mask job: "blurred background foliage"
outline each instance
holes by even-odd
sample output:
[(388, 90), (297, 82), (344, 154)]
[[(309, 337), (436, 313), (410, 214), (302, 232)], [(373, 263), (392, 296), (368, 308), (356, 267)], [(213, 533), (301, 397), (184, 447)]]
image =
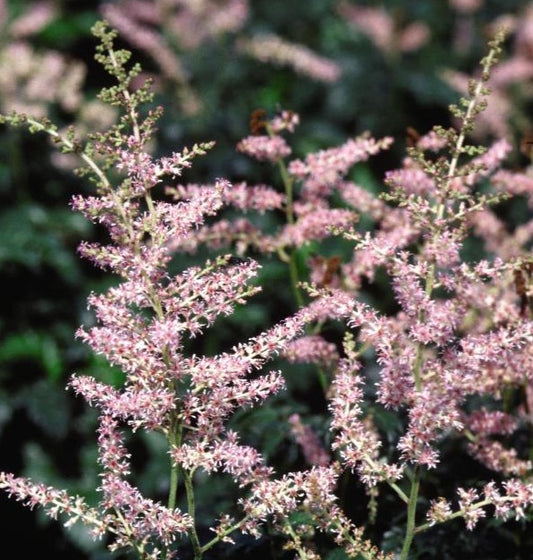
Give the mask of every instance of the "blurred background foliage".
[[(460, 95), (445, 76), (447, 70), (471, 74), (485, 51), (487, 38), (496, 21), (533, 27), (532, 3), (524, 0), (446, 1), (416, 1), (252, 0), (240, 25), (216, 34), (201, 36), (214, 17), (233, 3), (213, 0), (210, 12), (197, 22), (197, 38), (175, 36), (164, 20), (149, 27), (164, 42), (172, 68), (161, 66), (160, 50), (147, 49), (136, 37), (121, 36), (120, 41), (155, 79), (156, 102), (165, 108), (153, 152), (164, 154), (195, 142), (216, 140), (216, 147), (189, 170), (184, 181), (211, 181), (217, 177), (280, 185), (275, 168), (252, 161), (235, 151), (236, 143), (249, 133), (249, 115), (259, 107), (271, 115), (280, 108), (298, 112), (302, 122), (291, 140), (295, 157), (338, 144), (369, 129), (376, 139), (390, 134), (396, 140), (391, 150), (353, 168), (351, 177), (373, 193), (381, 190), (383, 171), (399, 167), (405, 152), (408, 126), (424, 134), (435, 124), (450, 125), (447, 106)], [(73, 337), (78, 326), (91, 320), (84, 301), (91, 291), (102, 291), (114, 281), (79, 259), (75, 252), (79, 241), (99, 235), (89, 223), (69, 210), (68, 202), (73, 193), (88, 192), (90, 185), (72, 174), (72, 161), (58, 157), (45, 138), (0, 128), (0, 260), (3, 284), (0, 319), (0, 468), (91, 496), (98, 485), (93, 411), (65, 390), (65, 382), (74, 371), (120, 382), (121, 375), (91, 353)], [(77, 121), (82, 130), (105, 125), (114, 115), (95, 101), (97, 90), (109, 82), (93, 59), (95, 43), (89, 28), (112, 9), (127, 9), (128, 2), (8, 0), (0, 3), (0, 105), (2, 112), (25, 104), (63, 126)], [(287, 416), (299, 411), (324, 439), (328, 438), (325, 400), (315, 373), (302, 366), (287, 368), (288, 391), (258, 411), (244, 411), (233, 420), (249, 441), (260, 448), (280, 473), (305, 465), (287, 429)], [(255, 334), (295, 309), (284, 264), (264, 258), (260, 281), (265, 291), (231, 317), (222, 319), (196, 343), (195, 350), (211, 354)], [(460, 521), (429, 532), (421, 538), (416, 558), (522, 559), (533, 557), (533, 534), (491, 522), (467, 536)], [(61, 527), (1, 496), (2, 534), (22, 558), (44, 553), (55, 558), (109, 558), (102, 543), (92, 543), (79, 528), (63, 532)], [(299, 46), (330, 62), (340, 72), (337, 79), (320, 79), (282, 60), (261, 61), (242, 46), (272, 35)], [(530, 130), (532, 75), (504, 84), (505, 112), (501, 116), (516, 147), (510, 163), (517, 169), (528, 163), (518, 149), (520, 138)], [(167, 470), (164, 442), (146, 433), (132, 440), (140, 488), (154, 495), (164, 496)], [(378, 497), (381, 512), (368, 533), (387, 550), (402, 539), (403, 510), (387, 495)], [(199, 487), (200, 516), (210, 519), (215, 511), (232, 511), (231, 484), (222, 475)], [(454, 460), (437, 471), (443, 493), (481, 471), (458, 447), (446, 454)], [(354, 482), (347, 479), (344, 505), (357, 522), (366, 523), (368, 500)], [(232, 554), (259, 554), (265, 557), (282, 557), (281, 545), (273, 539), (251, 542), (242, 540)], [(382, 414), (375, 419), (386, 440), (394, 441), (401, 429), (395, 417)], [(353, 7), (381, 9), (376, 33), (371, 24), (357, 24)], [(367, 296), (386, 311), (390, 304), (385, 283), (377, 282)], [(505, 207), (510, 222), (523, 220), (523, 207)], [(44, 74), (37, 86), (31, 79), (50, 63), (57, 73)], [(499, 134), (489, 126), (478, 140), (488, 142)], [(275, 218), (259, 216), (265, 229), (276, 227)], [(512, 34), (505, 49), (508, 57), (516, 56)], [(322, 249), (333, 254), (346, 249), (335, 243)], [(74, 75), (61, 94), (58, 82)], [(58, 94), (39, 98), (47, 86)], [(194, 262), (194, 257), (184, 257), (179, 266)]]

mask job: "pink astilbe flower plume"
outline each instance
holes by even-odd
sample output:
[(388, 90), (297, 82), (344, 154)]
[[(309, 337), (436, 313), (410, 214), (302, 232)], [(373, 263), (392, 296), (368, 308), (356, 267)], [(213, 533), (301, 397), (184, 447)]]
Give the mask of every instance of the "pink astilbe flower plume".
[[(261, 372), (271, 357), (282, 354), (291, 340), (304, 333), (305, 326), (317, 318), (321, 306), (319, 300), (280, 323), (221, 354), (213, 356), (185, 355), (185, 341), (201, 336), (221, 315), (227, 315), (261, 289), (249, 283), (257, 274), (260, 265), (251, 259), (233, 261), (230, 254), (170, 273), (169, 266), (175, 248), (187, 243), (203, 225), (206, 218), (214, 216), (225, 203), (252, 205), (259, 210), (280, 206), (281, 199), (267, 187), (256, 186), (248, 197), (241, 186), (233, 197), (231, 183), (222, 179), (200, 188), (178, 189), (180, 199), (171, 203), (154, 193), (167, 179), (173, 180), (191, 165), (193, 158), (204, 154), (212, 144), (199, 145), (156, 159), (146, 150), (161, 110), (156, 109), (141, 117), (141, 105), (152, 98), (147, 85), (133, 89), (131, 85), (141, 69), (125, 66), (130, 55), (113, 47), (114, 33), (99, 22), (93, 29), (100, 41), (96, 58), (119, 83), (116, 87), (102, 90), (101, 99), (123, 108), (124, 113), (119, 124), (93, 138), (92, 143), (77, 149), (85, 166), (80, 172), (91, 176), (96, 185), (96, 195), (72, 197), (72, 208), (107, 229), (110, 242), (82, 242), (78, 252), (97, 266), (115, 273), (122, 281), (102, 294), (91, 293), (87, 306), (94, 311), (95, 323), (79, 329), (76, 335), (125, 374), (124, 384), (118, 388), (86, 375), (73, 375), (69, 386), (100, 412), (98, 436), (102, 499), (93, 511), (83, 501), (3, 473), (0, 485), (21, 500), (47, 507), (52, 516), (60, 511), (82, 521), (99, 534), (108, 531), (114, 536), (110, 549), (132, 548), (142, 559), (167, 557), (174, 540), (188, 538), (199, 556), (202, 552), (194, 521), (194, 472), (200, 468), (209, 473), (222, 470), (244, 487), (269, 477), (272, 472), (257, 449), (239, 442), (239, 436), (226, 425), (230, 418), (239, 408), (255, 406), (285, 387), (280, 371)], [(121, 429), (133, 431), (143, 430), (159, 432), (167, 439), (172, 460), (169, 495), (167, 506), (144, 496), (134, 485), (129, 453)], [(61, 136), (51, 124), (24, 118), (17, 118), (53, 136), (66, 152), (74, 152), (75, 136)], [(175, 507), (180, 480), (188, 497), (189, 509), (186, 513)], [(233, 524), (204, 546), (206, 550), (243, 524), (246, 519)], [(275, 126), (280, 130), (294, 127), (294, 118), (280, 118)], [(117, 176), (111, 181), (106, 170), (113, 167)]]
[(426, 44), (430, 37), (430, 29), (426, 24), (420, 21), (412, 22), (401, 28), (389, 13), (383, 8), (358, 6), (342, 1), (338, 5), (338, 11), (348, 23), (369, 37), (375, 46), (387, 54), (391, 54), (395, 52), (410, 52), (418, 50)]
[(310, 426), (303, 424), (298, 414), (293, 414), (288, 418), (291, 429), (291, 433), (299, 445), (306, 460), (310, 465), (321, 466), (327, 466), (330, 461), (330, 457), (322, 445), (317, 435)]
[[(99, 502), (95, 503), (7, 473), (0, 473), (0, 488), (30, 507), (43, 506), (51, 516), (66, 515), (69, 524), (81, 520), (97, 538), (109, 533), (109, 548), (135, 554), (141, 560), (171, 559), (184, 548), (197, 560), (215, 555), (214, 546), (231, 540), (236, 532), (260, 538), (265, 526), (284, 538), (284, 548), (301, 560), (338, 556), (371, 560), (409, 560), (420, 532), (461, 516), (470, 531), (491, 511), (499, 519), (525, 519), (533, 502), (530, 460), (514, 439), (519, 429), (530, 429), (533, 376), (533, 264), (530, 253), (533, 223), (530, 219), (511, 232), (491, 207), (515, 193), (531, 202), (531, 178), (524, 173), (499, 170), (512, 147), (507, 140), (497, 140), (487, 149), (467, 143), (477, 115), (483, 111), (492, 66), (496, 63), (505, 36), (499, 32), (482, 62), (481, 78), (470, 83), (458, 106), (450, 107), (458, 128), (436, 127), (413, 143), (399, 168), (386, 173), (380, 197), (350, 179), (351, 168), (392, 145), (389, 136), (378, 141), (366, 134), (294, 159), (286, 134), (295, 132), (300, 117), (292, 111), (281, 111), (269, 120), (261, 109), (252, 113), (251, 134), (237, 145), (237, 150), (279, 171), (279, 181), (254, 185), (220, 179), (188, 184), (187, 169), (213, 146), (207, 142), (158, 158), (149, 153), (161, 109), (143, 109), (153, 98), (149, 84), (139, 85), (140, 66), (129, 66), (130, 53), (114, 48), (115, 33), (100, 21), (92, 30), (100, 42), (96, 58), (118, 84), (101, 91), (100, 99), (122, 110), (118, 123), (82, 142), (73, 130), (63, 134), (48, 122), (17, 113), (0, 121), (45, 132), (68, 154), (82, 158), (81, 176), (89, 176), (95, 187), (93, 195), (74, 195), (71, 207), (99, 226), (108, 237), (80, 244), (78, 253), (118, 278), (104, 293), (90, 293), (87, 302), (93, 318), (77, 331), (77, 337), (123, 374), (121, 382), (108, 383), (102, 374), (72, 376), (68, 387), (98, 411)], [(170, 28), (189, 22), (199, 26), (198, 42), (232, 27), (222, 9), (209, 21), (211, 1), (146, 2), (133, 0), (106, 5), (105, 10), (146, 50), (169, 72), (178, 70), (163, 39), (154, 30), (168, 7)], [(248, 251), (260, 252), (264, 263), (277, 257), (287, 273), (297, 309), (268, 327), (208, 353), (208, 331), (261, 291), (261, 265)], [(403, 544), (387, 541), (388, 553), (374, 546), (354, 519), (360, 505), (345, 488), (362, 488), (372, 522), (383, 490), (405, 510)], [(282, 431), (280, 441), (295, 441), (307, 466), (295, 472), (282, 457), (280, 473), (268, 462), (274, 450), (256, 448), (252, 436), (241, 429), (242, 415), (274, 398), (283, 406), (266, 410), (266, 419)], [(169, 470), (167, 503), (144, 495), (136, 485), (136, 462), (130, 440), (147, 431), (167, 446), (163, 459)], [(414, 50), (426, 40), (423, 26), (400, 28), (382, 11), (343, 4), (341, 9), (357, 26), (366, 21), (371, 38), (384, 50)], [(497, 472), (500, 484), (482, 476), (471, 488), (459, 482), (450, 497), (441, 496), (440, 467), (457, 441), (486, 469)], [(304, 51), (273, 41), (267, 54), (307, 72), (331, 80), (334, 67)], [(314, 382), (300, 376), (317, 375), (321, 386), (312, 405), (330, 416), (313, 431), (315, 411), (281, 394), (288, 386)], [(227, 512), (223, 500), (212, 513), (198, 498), (198, 485), (214, 478), (230, 485), (237, 494)], [(247, 3), (224, 1), (240, 27)], [(482, 247), (482, 258), (469, 253), (472, 234)], [(203, 245), (212, 252), (205, 258), (195, 253)], [(374, 285), (384, 291), (377, 297), (366, 287)], [(429, 500), (422, 492), (437, 489)], [(194, 36), (183, 38), (192, 49)], [(396, 536), (398, 525), (386, 529)]]
[[(294, 259), (298, 250), (321, 242), (334, 235), (334, 231), (352, 228), (358, 222), (358, 211), (365, 212), (371, 208), (379, 217), (384, 206), (370, 197), (363, 189), (347, 181), (346, 177), (353, 166), (390, 147), (393, 138), (388, 137), (376, 140), (366, 133), (349, 140), (335, 148), (325, 149), (309, 154), (303, 159), (290, 159), (292, 152), (282, 133), (293, 133), (300, 117), (292, 111), (283, 110), (268, 120), (265, 110), (257, 109), (252, 113), (250, 121), (251, 134), (237, 144), (237, 150), (257, 160), (269, 162), (279, 168), (285, 192), (281, 194), (269, 185), (251, 185), (240, 183), (223, 194), (224, 200), (245, 213), (250, 214), (255, 211), (261, 213), (271, 210), (282, 210), (285, 214), (285, 222), (275, 231), (263, 231), (253, 222), (253, 216), (219, 220), (200, 228), (193, 239), (185, 242), (179, 249), (194, 252), (203, 244), (216, 250), (233, 245), (239, 255), (245, 255), (250, 249), (263, 253), (275, 253), (285, 262), (293, 262), (288, 267), (295, 272)], [(210, 185), (180, 185), (167, 191), (178, 200), (200, 190), (209, 192)], [(334, 207), (332, 197), (338, 193), (348, 202), (353, 202), (354, 209)], [(293, 285), (298, 285), (298, 279), (292, 278)], [(313, 268), (313, 262), (309, 259), (309, 265)]]
[(293, 68), (297, 73), (315, 80), (328, 83), (335, 82), (339, 79), (342, 73), (341, 67), (333, 60), (319, 55), (303, 45), (291, 42), (272, 34), (264, 34), (248, 38), (242, 38), (237, 43), (238, 50), (262, 62), (268, 62)]
[(291, 175), (303, 182), (303, 196), (309, 198), (330, 194), (333, 188), (337, 187), (340, 181), (355, 163), (365, 161), (371, 156), (391, 146), (393, 140), (390, 136), (378, 141), (363, 133), (360, 137), (349, 140), (337, 148), (331, 148), (307, 155), (304, 161), (297, 159), (291, 162), (288, 169)]
[[(519, 425), (510, 416), (463, 414), (472, 396), (501, 398), (505, 388), (523, 386), (531, 378), (531, 321), (527, 315), (527, 273), (521, 273), (521, 291), (522, 319), (517, 315), (518, 296), (509, 295), (504, 280), (517, 265), (504, 262), (502, 239), (508, 240), (507, 233), (501, 226), (491, 233), (492, 218), (482, 231), (481, 218), (491, 205), (503, 199), (505, 172), (498, 169), (512, 148), (507, 140), (496, 141), (488, 150), (466, 145), (466, 133), (472, 129), (476, 106), (488, 91), (482, 87), (493, 59), (486, 57), (484, 78), (470, 87), (470, 101), (463, 99), (463, 108), (451, 108), (463, 127), (457, 131), (435, 127), (433, 138), (426, 135), (410, 151), (403, 168), (386, 174), (387, 190), (381, 199), (395, 203), (391, 210), (363, 199), (364, 208), (374, 209), (375, 231), (362, 234), (353, 229), (342, 231), (345, 238), (356, 242), (352, 260), (341, 268), (350, 280), (339, 285), (345, 288), (359, 288), (365, 279), (372, 281), (377, 267), (387, 270), (398, 311), (385, 317), (369, 309), (353, 307), (349, 324), (357, 330), (361, 353), (371, 345), (380, 374), (373, 374), (375, 404), (405, 413), (405, 428), (395, 444), (398, 463), (393, 467), (381, 457), (379, 432), (372, 430), (371, 418), (365, 410), (365, 377), (353, 343), (346, 348), (333, 381), (330, 403), (336, 437), (333, 444), (341, 463), (355, 471), (366, 486), (386, 483), (411, 509), (413, 493), (418, 483), (413, 482), (409, 496), (397, 481), (407, 467), (416, 473), (436, 467), (441, 459), (439, 444), (445, 438), (467, 436), (469, 452), (486, 467), (508, 476), (529, 476), (531, 464), (515, 450), (490, 437), (495, 429), (501, 436), (513, 434)], [(428, 514), (431, 524), (462, 515), (470, 529), (486, 514), (485, 507), (500, 500), (482, 500), (474, 490), (460, 490), (459, 510), (454, 512), (448, 501), (434, 501)], [(469, 226), (473, 224), (492, 245), (497, 256), (490, 264), (483, 260), (470, 266), (461, 261)], [(493, 182), (496, 192), (488, 194), (475, 191), (480, 181)], [(529, 262), (520, 244), (513, 257)], [(350, 195), (347, 201), (357, 209), (358, 198)], [(524, 504), (517, 500), (518, 516)], [(426, 149), (439, 154), (425, 156)], [(388, 224), (396, 220), (388, 236)], [(508, 305), (508, 314), (499, 309)]]
[(333, 443), (332, 448), (339, 451), (342, 463), (351, 470), (356, 470), (362, 482), (369, 488), (384, 480), (392, 482), (402, 477), (402, 469), (397, 465), (388, 464), (381, 458), (379, 452), (381, 445), (378, 434), (373, 427), (370, 417), (364, 418), (361, 406), (364, 397), (363, 390), (363, 380), (359, 374), (360, 365), (355, 351), (353, 338), (348, 337), (345, 342), (346, 357), (341, 360), (331, 387), (330, 402), (329, 406), (332, 414), (332, 428), (337, 434)]
[(338, 80), (343, 72), (340, 65), (334, 60), (316, 53), (304, 45), (290, 41), (272, 33), (265, 34), (249, 33), (246, 27), (251, 9), (249, 0), (118, 0), (111, 2), (103, 2), (99, 9), (103, 17), (116, 29), (127, 42), (154, 63), (157, 70), (151, 76), (158, 88), (170, 90), (176, 94), (182, 111), (189, 115), (196, 115), (204, 110), (205, 106), (194, 84), (195, 55), (206, 52), (210, 45), (225, 42), (220, 52), (226, 54), (226, 59), (245, 56), (252, 57), (256, 62), (287, 66), (296, 72), (313, 80), (329, 84)]

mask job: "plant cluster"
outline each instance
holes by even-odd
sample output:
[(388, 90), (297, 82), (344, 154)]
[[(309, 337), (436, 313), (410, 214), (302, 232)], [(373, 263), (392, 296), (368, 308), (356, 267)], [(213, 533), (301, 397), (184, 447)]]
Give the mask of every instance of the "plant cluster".
[[(376, 139), (366, 132), (339, 145), (295, 157), (287, 135), (296, 133), (300, 115), (285, 109), (272, 116), (260, 108), (250, 116), (250, 134), (237, 143), (237, 151), (277, 170), (281, 187), (223, 179), (180, 183), (200, 157), (209, 157), (210, 141), (164, 156), (153, 156), (153, 143), (162, 109), (154, 104), (150, 80), (142, 82), (140, 65), (130, 63), (131, 53), (116, 46), (117, 33), (101, 21), (92, 28), (98, 43), (96, 59), (115, 82), (101, 91), (98, 99), (118, 111), (118, 120), (101, 133), (59, 129), (46, 118), (18, 111), (1, 116), (4, 123), (46, 133), (65, 155), (81, 159), (77, 174), (91, 181), (94, 193), (73, 196), (71, 206), (99, 227), (100, 239), (80, 243), (79, 254), (120, 279), (106, 291), (91, 293), (87, 302), (95, 317), (76, 332), (79, 339), (123, 374), (119, 382), (80, 373), (67, 385), (98, 412), (99, 499), (94, 501), (9, 473), (0, 473), (0, 487), (30, 507), (42, 506), (51, 516), (85, 524), (95, 538), (105, 537), (110, 550), (131, 553), (142, 559), (181, 557), (208, 558), (237, 544), (242, 535), (255, 539), (277, 535), (283, 552), (304, 560), (333, 556), (382, 560), (413, 558), (424, 535), (461, 517), (470, 531), (489, 513), (501, 523), (510, 519), (527, 521), (533, 499), (531, 430), (533, 337), (533, 261), (530, 255), (533, 218), (508, 231), (499, 212), (510, 197), (520, 197), (531, 206), (533, 181), (528, 172), (502, 169), (513, 147), (503, 138), (484, 148), (469, 141), (490, 97), (489, 83), (506, 37), (497, 31), (476, 79), (470, 80), (459, 104), (450, 108), (456, 124), (420, 134), (413, 130), (402, 166), (386, 173), (384, 193), (377, 197), (349, 177), (352, 167), (391, 148), (393, 138)], [(250, 305), (266, 288), (260, 265), (273, 259), (287, 270), (294, 309), (252, 336), (210, 353), (201, 346), (208, 332), (237, 309)], [(282, 403), (285, 428), (302, 451), (299, 470), (271, 465), (272, 452), (256, 444), (239, 421), (244, 412), (273, 408)], [(148, 496), (135, 482), (134, 437), (151, 433), (161, 444), (160, 461), (169, 465), (166, 485)], [(306, 409), (290, 409), (281, 398), (293, 370), (317, 378), (324, 421), (320, 425)], [(460, 448), (482, 467), (473, 481), (445, 483), (451, 447)], [(227, 506), (205, 513), (200, 488), (221, 475), (233, 483)], [(367, 287), (385, 281), (391, 304), (384, 307), (368, 296)], [(353, 495), (364, 503), (363, 509), (353, 506)], [(398, 516), (392, 523), (384, 508)]]

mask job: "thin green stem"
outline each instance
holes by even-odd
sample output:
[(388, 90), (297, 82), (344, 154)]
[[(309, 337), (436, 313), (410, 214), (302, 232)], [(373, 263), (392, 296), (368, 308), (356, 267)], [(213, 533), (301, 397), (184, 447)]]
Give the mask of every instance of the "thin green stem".
[(230, 534), (241, 527), (250, 520), (253, 516), (247, 515), (242, 519), (238, 522), (228, 527), (223, 531), (219, 533), (217, 531), (217, 536), (212, 539), (205, 544), (201, 548), (201, 552), (203, 553), (210, 549), (216, 544), (221, 541)]
[(422, 381), (421, 374), (423, 359), (423, 348), (422, 344), (418, 344), (416, 354), (414, 366), (413, 371), (416, 391), (421, 391), (422, 387)]
[[(171, 462), (168, 501), (168, 508), (172, 510), (176, 508), (177, 492), (179, 481), (179, 467), (171, 457), (170, 464)], [(182, 427), (181, 422), (173, 422), (168, 435), (169, 448), (171, 449), (179, 447), (181, 443), (182, 431)]]
[[(409, 498), (405, 493), (396, 483), (389, 479), (385, 477), (385, 481), (389, 486), (400, 498), (403, 501), (407, 504), (409, 503)], [(380, 473), (379, 465), (369, 456), (365, 454), (364, 460), (371, 468), (375, 473)]]
[(193, 521), (191, 527), (189, 534), (193, 548), (194, 554), (194, 560), (201, 560), (203, 553), (195, 526), (195, 507), (194, 490), (192, 480), (192, 473), (190, 474), (183, 469), (181, 469), (186, 491), (188, 509), (188, 513)]
[[(293, 193), (294, 182), (289, 175), (284, 162), (281, 159), (277, 162), (285, 189), (286, 199), (286, 209), (285, 207), (286, 220), (288, 224), (294, 224)], [(296, 302), (298, 307), (301, 308), (304, 303), (302, 294), (299, 287), (300, 278), (299, 278), (297, 258), (296, 250), (294, 249), (290, 251), (289, 264), (289, 269), (291, 284)]]
[[(284, 187), (286, 199), (285, 214), (287, 223), (292, 225), (295, 221), (293, 204), (294, 194), (294, 181), (289, 174), (284, 161), (281, 158), (277, 160), (277, 164)], [(288, 261), (290, 278), (292, 289), (298, 307), (301, 308), (304, 303), (302, 294), (299, 287), (300, 280), (298, 270), (298, 265), (296, 257), (296, 251), (292, 249)], [(271, 138), (275, 135), (267, 126), (267, 132)]]
[(420, 484), (420, 478), (418, 466), (414, 472), (411, 484), (411, 488), (408, 505), (407, 520), (406, 532), (402, 549), (399, 560), (407, 560), (409, 552), (415, 532), (416, 518), (416, 508)]
[[(471, 506), (468, 510), (473, 511), (490, 505), (493, 503), (489, 500), (485, 499)], [(427, 522), (415, 528), (414, 533), (417, 534), (429, 529), (435, 526), (435, 522)], [(441, 523), (444, 523), (457, 518), (465, 516), (465, 510), (459, 510), (446, 517)]]
[[(52, 128), (48, 128), (42, 123), (30, 117), (27, 117), (27, 122), (31, 125), (33, 129), (37, 131), (41, 130), (46, 133), (68, 149), (73, 151), (76, 146), (64, 136)], [(87, 153), (82, 152), (77, 154), (99, 179), (101, 185), (110, 192), (112, 191), (112, 187), (106, 175), (95, 161)]]
[(303, 307), (304, 303), (302, 294), (299, 285), (300, 280), (299, 277), (298, 268), (295, 251), (291, 251), (289, 263), (289, 270), (291, 285), (298, 309), (299, 308)]
[(328, 381), (328, 377), (323, 368), (317, 365), (317, 368), (316, 366), (319, 382), (324, 393), (326, 396), (329, 386)]
[(409, 503), (409, 499), (408, 497), (402, 489), (395, 483), (387, 479), (385, 479), (385, 483), (386, 481), (390, 487), (400, 498), (403, 501), (407, 504)]
[(294, 182), (290, 176), (288, 172), (284, 162), (282, 159), (278, 159), (277, 162), (281, 177), (284, 185), (286, 197), (286, 217), (289, 224), (294, 224), (294, 217), (293, 200), (294, 194), (293, 190)]
[(301, 541), (300, 537), (296, 534), (291, 525), (287, 520), (284, 524), (284, 527), (287, 533), (293, 541), (293, 545), (295, 549), (300, 560), (308, 560), (308, 556), (305, 551), (305, 550), (301, 545)]

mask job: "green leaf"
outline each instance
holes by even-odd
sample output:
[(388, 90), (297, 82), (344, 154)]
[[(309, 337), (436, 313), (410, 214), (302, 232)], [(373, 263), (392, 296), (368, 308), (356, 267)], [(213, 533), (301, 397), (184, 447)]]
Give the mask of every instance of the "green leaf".
[(32, 358), (38, 362), (46, 372), (48, 377), (52, 381), (56, 381), (60, 379), (64, 371), (64, 364), (56, 341), (52, 336), (39, 332), (25, 332), (7, 336), (0, 345), (0, 362), (12, 361), (22, 359)]
[(39, 39), (44, 43), (52, 48), (66, 48), (82, 38), (90, 36), (90, 30), (92, 25), (97, 21), (98, 15), (92, 11), (85, 11), (78, 14), (72, 15), (68, 17), (58, 17), (52, 20), (38, 35)]
[(80, 278), (80, 264), (74, 250), (67, 243), (70, 238), (79, 238), (87, 236), (90, 226), (84, 218), (66, 208), (51, 210), (35, 203), (27, 203), (6, 210), (0, 214), (0, 266), (8, 262), (22, 265), (32, 269), (37, 269), (48, 266), (58, 271), (61, 277), (68, 282), (77, 282)]

